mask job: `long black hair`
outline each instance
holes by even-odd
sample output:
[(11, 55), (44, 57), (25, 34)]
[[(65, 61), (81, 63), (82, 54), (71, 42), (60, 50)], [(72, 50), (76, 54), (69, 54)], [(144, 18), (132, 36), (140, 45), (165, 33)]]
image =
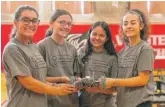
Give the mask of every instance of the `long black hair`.
[(91, 27), (88, 33), (88, 36), (87, 45), (85, 49), (85, 54), (82, 58), (82, 62), (84, 63), (88, 56), (89, 55), (92, 53), (92, 47), (93, 47), (91, 43), (90, 42), (90, 35), (94, 28), (96, 28), (98, 26), (102, 27), (106, 33), (107, 40), (104, 45), (105, 50), (106, 50), (109, 55), (113, 55), (117, 57), (116, 51), (115, 50), (114, 45), (112, 41), (112, 36), (110, 30), (110, 29), (107, 23), (103, 21), (98, 21), (94, 23)]

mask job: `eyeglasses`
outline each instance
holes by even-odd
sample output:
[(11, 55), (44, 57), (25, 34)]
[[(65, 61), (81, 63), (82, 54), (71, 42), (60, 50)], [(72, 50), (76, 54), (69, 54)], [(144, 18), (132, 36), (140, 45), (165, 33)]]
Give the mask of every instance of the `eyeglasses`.
[(24, 22), (23, 23), (28, 25), (28, 23), (29, 25), (31, 21), (33, 25), (35, 25), (39, 23), (41, 21), (36, 18), (32, 19), (32, 20), (27, 17), (22, 17), (24, 18), (17, 19), (18, 22), (19, 20)]
[(60, 20), (62, 21), (57, 21), (60, 25), (64, 26), (67, 25), (70, 27), (72, 26), (72, 23), (71, 22), (67, 22), (64, 20)]

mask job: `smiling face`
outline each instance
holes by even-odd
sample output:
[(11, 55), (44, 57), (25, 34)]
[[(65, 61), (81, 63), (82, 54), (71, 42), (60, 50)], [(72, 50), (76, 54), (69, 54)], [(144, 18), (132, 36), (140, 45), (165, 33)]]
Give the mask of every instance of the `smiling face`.
[(54, 22), (50, 22), (50, 26), (54, 27), (53, 28), (53, 32), (54, 34), (62, 37), (66, 37), (69, 33), (71, 29), (72, 24), (72, 20), (70, 16), (68, 15), (62, 15), (58, 17)]
[(106, 33), (102, 27), (100, 26), (96, 26), (98, 27), (95, 27), (92, 31), (90, 35), (90, 43), (92, 44), (93, 48), (98, 49), (104, 49), (104, 45), (107, 39)]
[(138, 16), (135, 14), (134, 14), (129, 13), (125, 15), (123, 19), (123, 23), (122, 27), (124, 35), (128, 37), (128, 38), (137, 37), (139, 36), (140, 38), (140, 30), (144, 29), (143, 28), (143, 27)]
[(32, 37), (36, 32), (38, 27), (39, 21), (37, 17), (37, 15), (34, 11), (30, 10), (26, 10), (22, 11), (22, 12), (19, 18), (19, 19), (14, 21), (15, 26), (17, 29), (17, 33), (18, 31), (19, 35), (27, 37)]

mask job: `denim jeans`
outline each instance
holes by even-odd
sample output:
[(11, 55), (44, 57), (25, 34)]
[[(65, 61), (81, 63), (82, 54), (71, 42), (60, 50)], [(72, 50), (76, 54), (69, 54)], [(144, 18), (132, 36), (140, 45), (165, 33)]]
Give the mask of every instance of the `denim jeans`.
[(138, 107), (152, 107), (152, 102), (148, 101), (146, 102), (145, 102), (137, 106)]

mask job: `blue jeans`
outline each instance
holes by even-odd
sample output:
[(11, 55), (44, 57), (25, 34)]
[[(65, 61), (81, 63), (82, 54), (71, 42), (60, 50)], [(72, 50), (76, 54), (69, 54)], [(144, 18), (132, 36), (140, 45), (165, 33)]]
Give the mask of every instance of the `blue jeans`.
[(146, 101), (148, 102), (145, 102), (137, 106), (138, 107), (152, 107), (152, 103), (150, 101)]

